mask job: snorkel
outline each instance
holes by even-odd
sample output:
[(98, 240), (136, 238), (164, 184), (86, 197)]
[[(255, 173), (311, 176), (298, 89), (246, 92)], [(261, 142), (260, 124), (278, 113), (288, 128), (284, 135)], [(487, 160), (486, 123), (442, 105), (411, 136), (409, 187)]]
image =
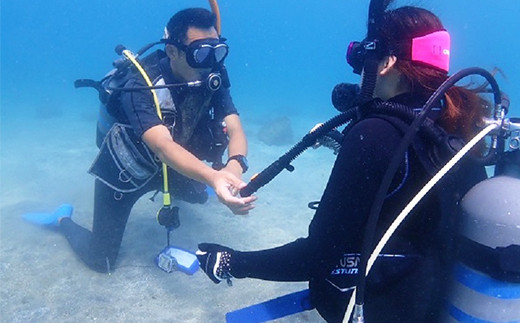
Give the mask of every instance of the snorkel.
[(367, 36), (362, 45), (365, 51), (365, 57), (363, 69), (363, 74), (360, 93), (359, 96), (359, 104), (362, 105), (372, 100), (377, 78), (377, 74), (381, 49), (382, 45), (378, 38), (380, 22), (383, 16), (383, 14), (390, 1), (391, 0), (372, 0), (370, 3), (369, 8), (367, 28)]
[(208, 0), (211, 10), (216, 17), (216, 22), (215, 27), (219, 37), (221, 37), (221, 21), (220, 12), (218, 4), (216, 0)]

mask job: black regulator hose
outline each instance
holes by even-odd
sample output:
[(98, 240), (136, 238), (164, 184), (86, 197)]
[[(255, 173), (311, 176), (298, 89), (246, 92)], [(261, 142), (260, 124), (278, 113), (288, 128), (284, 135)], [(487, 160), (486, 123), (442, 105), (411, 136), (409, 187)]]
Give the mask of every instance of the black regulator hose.
[(356, 291), (356, 305), (362, 306), (364, 302), (365, 291), (366, 287), (366, 271), (369, 258), (374, 246), (374, 239), (378, 221), (385, 198), (395, 174), (407, 149), (431, 110), (444, 95), (446, 91), (462, 79), (470, 75), (479, 75), (485, 78), (489, 83), (493, 91), (495, 104), (501, 104), (501, 93), (498, 84), (492, 74), (481, 68), (475, 67), (462, 70), (448, 78), (432, 95), (424, 105), (421, 112), (416, 117), (403, 137), (384, 175), (373, 204), (367, 222), (365, 232), (362, 244), (359, 268), (359, 278)]
[(284, 169), (292, 170), (293, 169), (290, 163), (304, 151), (308, 148), (316, 143), (316, 140), (328, 133), (329, 131), (346, 123), (356, 117), (358, 108), (356, 107), (344, 112), (330, 119), (317, 128), (306, 135), (286, 153), (279, 158), (261, 172), (254, 176), (246, 186), (240, 190), (240, 194), (243, 198), (249, 196), (268, 183)]
[(373, 113), (390, 113), (398, 116), (410, 122), (418, 115), (408, 106), (380, 101), (381, 102), (370, 102), (364, 106), (351, 108), (330, 119), (317, 128), (306, 135), (287, 152), (262, 171), (254, 176), (251, 180), (244, 188), (240, 190), (240, 195), (243, 197), (249, 196), (268, 183), (284, 169), (293, 170), (290, 163), (309, 147), (314, 145), (319, 138), (327, 134), (333, 129), (349, 122), (361, 116)]

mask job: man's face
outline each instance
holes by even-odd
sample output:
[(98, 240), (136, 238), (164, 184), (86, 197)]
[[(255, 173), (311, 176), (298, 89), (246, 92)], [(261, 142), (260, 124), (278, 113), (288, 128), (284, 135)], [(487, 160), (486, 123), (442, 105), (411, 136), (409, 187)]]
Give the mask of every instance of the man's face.
[[(170, 59), (170, 64), (173, 74), (179, 79), (186, 82), (190, 82), (200, 80), (204, 74), (210, 73), (211, 68), (194, 68), (189, 65), (186, 59), (186, 52), (172, 45), (167, 45), (173, 47), (166, 51)], [(212, 38), (218, 41), (218, 33), (214, 27), (207, 29), (202, 29), (190, 27), (187, 32), (187, 39), (184, 45), (188, 45), (197, 40)]]

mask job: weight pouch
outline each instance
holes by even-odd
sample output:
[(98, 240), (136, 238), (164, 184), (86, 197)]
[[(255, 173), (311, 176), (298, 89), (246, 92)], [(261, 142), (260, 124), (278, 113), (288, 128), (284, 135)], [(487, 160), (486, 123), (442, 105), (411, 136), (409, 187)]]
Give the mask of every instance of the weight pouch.
[(132, 129), (129, 125), (114, 123), (104, 139), (97, 156), (88, 172), (116, 191), (123, 193), (133, 192), (145, 186), (157, 173), (160, 167), (150, 152), (147, 146), (135, 136)]

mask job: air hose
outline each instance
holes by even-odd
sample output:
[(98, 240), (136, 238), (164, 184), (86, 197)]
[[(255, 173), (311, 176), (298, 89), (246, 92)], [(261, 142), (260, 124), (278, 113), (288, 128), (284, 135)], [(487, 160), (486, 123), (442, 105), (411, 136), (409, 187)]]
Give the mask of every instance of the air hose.
[[(285, 169), (292, 171), (294, 168), (289, 164), (308, 148), (315, 145), (317, 140), (323, 136), (329, 133), (332, 129), (336, 128), (362, 116), (372, 113), (391, 114), (411, 122), (417, 115), (410, 107), (398, 104), (378, 101), (369, 102), (364, 106), (351, 108), (340, 114), (330, 119), (312, 130), (306, 135), (287, 152), (259, 173), (254, 175), (249, 183), (239, 192), (242, 197), (249, 196), (268, 183), (282, 171)], [(438, 134), (431, 131), (430, 130), (430, 136), (434, 136)]]
[[(122, 49), (122, 53), (138, 70), (149, 87), (154, 87), (144, 68), (140, 65), (135, 56), (132, 52), (126, 49)], [(163, 208), (169, 208), (171, 205), (171, 199), (169, 191), (168, 182), (168, 176), (167, 165), (162, 161), (163, 183)], [(160, 109), (160, 105), (156, 91), (152, 88), (150, 90), (152, 94), (154, 103), (156, 108), (156, 112), (159, 118), (162, 120), (162, 114)]]
[(287, 152), (275, 161), (261, 172), (254, 175), (249, 183), (245, 187), (240, 190), (240, 195), (243, 197), (249, 196), (268, 183), (282, 171), (285, 169), (292, 171), (293, 167), (289, 164), (300, 155), (304, 151), (315, 144), (317, 139), (328, 133), (329, 131), (346, 123), (356, 117), (358, 107), (346, 111), (332, 118), (310, 132), (306, 135)]

